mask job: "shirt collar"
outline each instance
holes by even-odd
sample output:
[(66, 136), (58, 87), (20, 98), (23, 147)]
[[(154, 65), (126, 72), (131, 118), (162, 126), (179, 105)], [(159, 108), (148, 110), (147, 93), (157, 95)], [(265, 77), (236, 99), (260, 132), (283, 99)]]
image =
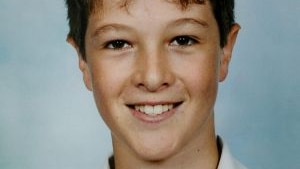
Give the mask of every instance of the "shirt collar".
[(245, 167), (235, 159), (233, 157), (230, 152), (229, 148), (228, 147), (220, 137), (217, 138), (218, 144), (221, 148), (221, 155), (218, 167), (217, 169), (246, 169), (246, 167)]

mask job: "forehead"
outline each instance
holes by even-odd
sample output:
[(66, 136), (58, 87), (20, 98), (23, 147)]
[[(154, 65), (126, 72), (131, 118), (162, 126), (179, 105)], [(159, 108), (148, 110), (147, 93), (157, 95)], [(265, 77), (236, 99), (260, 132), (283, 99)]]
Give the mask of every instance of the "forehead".
[[(133, 12), (140, 11), (140, 14), (146, 14), (148, 10), (152, 10), (152, 14), (145, 16), (148, 20), (154, 14), (158, 19), (162, 17), (169, 16), (175, 16), (180, 17), (184, 13), (188, 13), (193, 11), (196, 17), (200, 16), (204, 16), (203, 11), (210, 13), (214, 13), (208, 0), (93, 0), (89, 0), (93, 4), (88, 4), (90, 12), (87, 18), (89, 23), (93, 22), (107, 19), (113, 17), (118, 20), (122, 20), (118, 15), (124, 16), (124, 14), (128, 16), (133, 16)], [(198, 12), (195, 13), (195, 6), (198, 6)], [(208, 17), (214, 20), (215, 18)], [(199, 11), (200, 7), (202, 9)]]
[[(175, 22), (177, 20), (190, 20), (192, 19), (198, 21), (206, 26), (210, 25), (215, 24), (215, 20), (210, 3), (207, 4), (208, 0), (194, 1), (189, 0), (185, 1), (173, 0), (102, 0), (98, 0), (95, 9), (94, 13), (90, 14), (88, 18), (88, 28), (89, 32), (98, 27), (102, 27), (104, 25), (108, 25), (113, 23), (118, 24), (123, 24), (132, 26), (138, 24), (138, 27), (134, 26), (134, 27), (139, 28), (142, 26), (141, 23), (149, 26), (153, 27), (152, 22), (161, 25), (165, 25), (169, 23), (173, 20)], [(186, 2), (186, 6), (183, 6), (182, 2)]]
[[(97, 13), (101, 13), (103, 9), (103, 7), (108, 5), (111, 6), (113, 6), (112, 5), (121, 9), (123, 9), (128, 10), (129, 6), (134, 3), (135, 3), (136, 0), (89, 0), (88, 2), (89, 14)], [(187, 9), (187, 7), (191, 4), (202, 4), (207, 3), (208, 0), (163, 0), (167, 2), (176, 4), (183, 10)]]
[(94, 7), (94, 13), (90, 14), (89, 19), (89, 24), (96, 25), (100, 22), (106, 23), (107, 22), (120, 22), (124, 21), (126, 22), (130, 19), (144, 21), (145, 19), (150, 20), (159, 20), (161, 21), (170, 19), (179, 18), (190, 17), (209, 21), (210, 20), (214, 20), (211, 4), (204, 0), (194, 0), (196, 1), (188, 0), (127, 0), (98, 0), (93, 3), (97, 2)]

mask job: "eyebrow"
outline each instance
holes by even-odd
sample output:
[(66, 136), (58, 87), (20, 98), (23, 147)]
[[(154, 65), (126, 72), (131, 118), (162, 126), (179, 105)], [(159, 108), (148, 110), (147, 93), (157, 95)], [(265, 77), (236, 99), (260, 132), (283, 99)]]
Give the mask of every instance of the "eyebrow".
[(209, 26), (209, 24), (205, 21), (200, 19), (188, 18), (181, 18), (177, 20), (176, 20), (170, 23), (168, 27), (171, 26), (179, 26), (187, 24), (195, 24), (199, 26), (204, 28), (208, 28)]
[(111, 31), (126, 30), (130, 30), (130, 27), (127, 26), (122, 24), (112, 23), (114, 24), (109, 24), (96, 28), (96, 30), (92, 33), (91, 37), (94, 37), (107, 32)]

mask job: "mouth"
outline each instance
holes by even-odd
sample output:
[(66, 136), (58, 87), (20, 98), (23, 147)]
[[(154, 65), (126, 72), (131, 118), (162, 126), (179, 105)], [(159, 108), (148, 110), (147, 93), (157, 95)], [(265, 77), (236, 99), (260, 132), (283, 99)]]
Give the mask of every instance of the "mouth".
[(128, 105), (128, 107), (136, 112), (137, 112), (150, 116), (154, 117), (157, 116), (161, 115), (168, 112), (172, 111), (180, 105), (183, 103), (181, 102), (177, 102), (175, 103), (157, 104), (144, 104)]

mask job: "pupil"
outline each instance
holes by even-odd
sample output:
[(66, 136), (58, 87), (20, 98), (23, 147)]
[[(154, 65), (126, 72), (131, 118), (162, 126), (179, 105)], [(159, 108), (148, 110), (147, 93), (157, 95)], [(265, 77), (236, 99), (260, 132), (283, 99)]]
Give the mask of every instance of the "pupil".
[(178, 42), (178, 44), (183, 45), (184, 45), (188, 44), (189, 40), (188, 38), (184, 37), (179, 37)]
[(122, 41), (115, 41), (117, 42), (113, 43), (114, 48), (122, 48), (124, 46), (124, 42)]

